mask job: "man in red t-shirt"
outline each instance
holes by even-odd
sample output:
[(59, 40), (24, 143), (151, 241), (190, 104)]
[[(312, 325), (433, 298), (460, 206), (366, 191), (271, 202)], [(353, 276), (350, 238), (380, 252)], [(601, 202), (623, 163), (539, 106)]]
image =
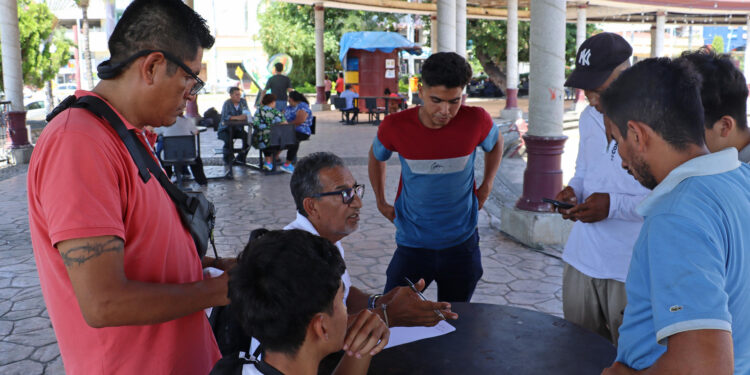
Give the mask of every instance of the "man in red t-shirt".
[[(175, 206), (155, 177), (143, 182), (127, 149), (109, 124), (85, 109), (73, 108), (61, 112), (48, 125), (41, 136), (29, 166), (28, 179), (29, 217), (33, 248), (42, 290), (67, 374), (207, 374), (220, 355), (204, 312), (204, 308), (227, 304), (227, 275), (204, 279), (202, 268), (216, 260), (208, 258), (199, 259), (189, 232), (182, 224)], [(170, 125), (184, 111), (187, 99), (193, 99), (204, 83), (195, 74), (200, 70), (203, 49), (212, 47), (214, 41), (203, 19), (179, 0), (136, 0), (125, 10), (109, 41), (111, 59), (98, 67), (102, 80), (91, 92), (77, 91), (76, 96), (95, 95), (109, 104), (146, 146), (144, 127)]]

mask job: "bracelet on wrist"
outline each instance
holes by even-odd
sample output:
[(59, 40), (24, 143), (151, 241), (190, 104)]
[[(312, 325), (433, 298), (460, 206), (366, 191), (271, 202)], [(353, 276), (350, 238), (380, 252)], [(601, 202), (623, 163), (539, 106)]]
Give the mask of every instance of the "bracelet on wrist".
[(386, 327), (390, 327), (387, 312), (387, 304), (383, 303), (381, 306), (383, 313), (384, 319), (386, 326)]

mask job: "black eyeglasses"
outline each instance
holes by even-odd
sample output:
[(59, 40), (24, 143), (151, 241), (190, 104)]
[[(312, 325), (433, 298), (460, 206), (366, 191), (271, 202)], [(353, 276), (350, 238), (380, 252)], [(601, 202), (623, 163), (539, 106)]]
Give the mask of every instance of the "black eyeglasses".
[(205, 82), (200, 79), (180, 58), (164, 50), (142, 50), (122, 61), (116, 64), (112, 65), (110, 60), (107, 60), (101, 63), (97, 68), (97, 72), (100, 79), (111, 79), (117, 76), (125, 67), (138, 58), (155, 52), (162, 53), (166, 59), (173, 63), (174, 63), (191, 76), (196, 82), (191, 88), (189, 92), (190, 96), (195, 95), (205, 86)]
[(321, 193), (311, 196), (317, 198), (324, 196), (335, 195), (340, 194), (342, 198), (342, 202), (347, 205), (351, 204), (354, 199), (355, 195), (362, 199), (364, 195), (365, 185), (357, 184), (350, 188), (329, 192)]

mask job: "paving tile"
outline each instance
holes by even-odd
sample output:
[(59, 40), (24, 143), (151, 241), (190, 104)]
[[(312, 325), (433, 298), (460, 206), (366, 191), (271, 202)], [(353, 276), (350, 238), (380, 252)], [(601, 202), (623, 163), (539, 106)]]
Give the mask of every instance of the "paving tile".
[[(0, 341), (0, 352), (3, 355), (0, 355), (0, 366), (7, 365), (28, 358), (30, 354), (34, 351), (34, 346), (21, 345), (14, 343), (4, 341)], [(0, 373), (6, 374), (3, 368), (4, 367), (0, 367)]]
[(44, 366), (40, 363), (28, 360), (16, 362), (4, 366), (0, 366), (0, 373), (7, 375), (19, 375), (40, 374), (43, 372)]

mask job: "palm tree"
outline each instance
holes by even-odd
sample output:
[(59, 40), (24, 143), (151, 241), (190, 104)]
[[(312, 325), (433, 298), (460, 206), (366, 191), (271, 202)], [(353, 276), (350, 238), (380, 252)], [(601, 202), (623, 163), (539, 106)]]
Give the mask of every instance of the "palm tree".
[(91, 61), (91, 54), (89, 40), (89, 26), (87, 12), (89, 4), (89, 0), (75, 0), (76, 4), (82, 9), (81, 28), (81, 40), (79, 43), (79, 48), (82, 48), (83, 55), (82, 58), (83, 77), (87, 85), (86, 89), (93, 89), (94, 85), (93, 82), (93, 75)]

